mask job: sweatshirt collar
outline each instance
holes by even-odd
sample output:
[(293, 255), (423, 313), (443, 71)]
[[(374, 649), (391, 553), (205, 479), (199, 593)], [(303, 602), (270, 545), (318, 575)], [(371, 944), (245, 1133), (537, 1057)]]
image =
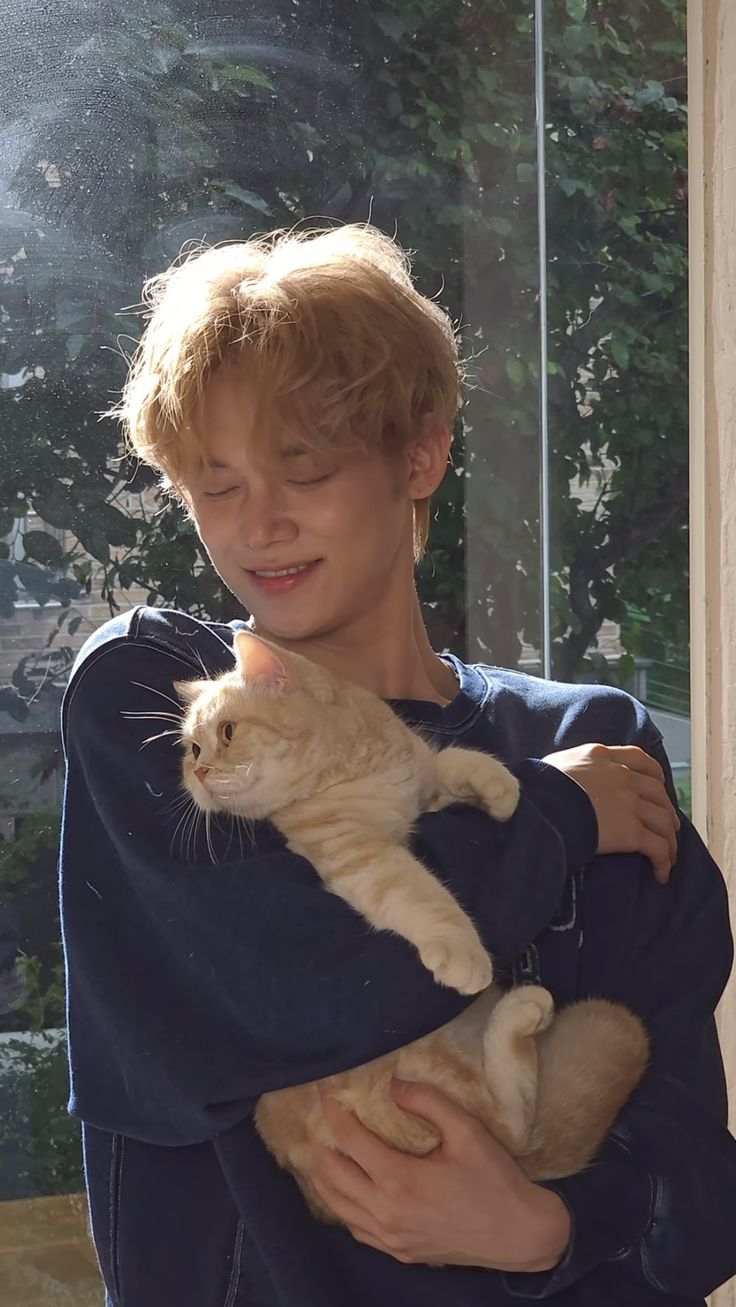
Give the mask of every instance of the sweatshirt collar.
[(443, 653), (441, 658), (452, 669), (458, 680), (459, 690), (453, 699), (445, 706), (430, 701), (409, 699), (394, 699), (389, 701), (392, 707), (410, 726), (428, 726), (434, 733), (455, 735), (469, 729), (487, 709), (492, 691), (491, 683), (482, 670), (476, 666), (466, 664), (451, 653)]

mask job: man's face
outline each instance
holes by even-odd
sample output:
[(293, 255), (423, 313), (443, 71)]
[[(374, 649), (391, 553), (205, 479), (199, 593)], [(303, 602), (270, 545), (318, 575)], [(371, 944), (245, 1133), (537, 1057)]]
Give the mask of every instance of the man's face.
[(260, 633), (281, 640), (306, 640), (334, 633), (381, 609), (390, 595), (405, 594), (412, 577), (412, 508), (405, 460), (390, 461), (381, 453), (334, 454), (309, 452), (296, 437), (276, 444), (267, 461), (248, 452), (255, 406), (246, 384), (231, 371), (222, 369), (211, 378), (203, 403), (202, 420), (212, 467), (192, 477), (187, 487), (199, 534), (220, 577), (254, 617)]

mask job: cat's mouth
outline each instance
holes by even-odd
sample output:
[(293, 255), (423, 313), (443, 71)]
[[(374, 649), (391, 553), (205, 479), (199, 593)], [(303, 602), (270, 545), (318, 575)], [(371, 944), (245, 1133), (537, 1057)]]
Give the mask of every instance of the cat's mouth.
[(236, 782), (227, 776), (213, 774), (211, 770), (207, 769), (206, 774), (201, 776), (194, 772), (195, 778), (196, 792), (194, 796), (199, 804), (211, 808), (228, 808), (241, 796), (240, 792), (243, 787), (242, 777)]

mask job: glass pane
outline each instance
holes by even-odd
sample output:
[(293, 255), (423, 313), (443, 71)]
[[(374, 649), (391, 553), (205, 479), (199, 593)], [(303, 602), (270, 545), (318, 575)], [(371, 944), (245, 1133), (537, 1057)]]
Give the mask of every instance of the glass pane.
[(554, 674), (562, 679), (596, 679), (621, 684), (644, 701), (662, 731), (685, 808), (689, 806), (688, 410), (686, 0), (640, 0), (597, 15), (582, 3), (546, 6), (549, 385)]
[(195, 535), (177, 507), (159, 497), (151, 473), (121, 461), (117, 428), (97, 418), (119, 391), (141, 324), (135, 312), (143, 281), (185, 250), (313, 218), (375, 222), (415, 252), (418, 282), (462, 323), (474, 387), (456, 445), (455, 466), (439, 499), (432, 548), (420, 585), (435, 645), (515, 663), (523, 627), (537, 631), (537, 318), (532, 24), (522, 7), (448, 0), (419, 14), (391, 3), (352, 7), (349, 25), (339, 0), (241, 7), (216, 3), (102, 3), (62, 0), (54, 6), (12, 7), (0, 63), (8, 108), (0, 143), (5, 195), (0, 219), (2, 460), (0, 491), (0, 717), (5, 781), (0, 789), (0, 971), (0, 1297), (15, 1305), (99, 1302), (99, 1289), (79, 1203), (66, 1199), (82, 1188), (77, 1126), (64, 1115), (67, 1094), (55, 876), (61, 761), (57, 729), (60, 696), (76, 649), (112, 611), (141, 602), (175, 605), (199, 615), (230, 618), (240, 611), (201, 555)]
[[(352, 6), (347, 24), (343, 0), (273, 0), (266, 6), (132, 0), (124, 6), (61, 0), (9, 9), (0, 60), (4, 97), (0, 159), (5, 194), (0, 219), (0, 734), (4, 765), (0, 799), (0, 1298), (13, 1304), (100, 1303), (99, 1289), (80, 1204), (66, 1198), (82, 1190), (77, 1127), (65, 1117), (66, 1075), (55, 875), (61, 766), (57, 727), (60, 697), (76, 648), (112, 611), (141, 602), (175, 605), (198, 615), (230, 618), (239, 611), (201, 555), (195, 535), (176, 507), (158, 497), (151, 473), (121, 461), (117, 429), (96, 416), (113, 402), (141, 325), (134, 312), (143, 282), (186, 249), (316, 217), (375, 222), (413, 251), (419, 284), (461, 322), (471, 384), (450, 473), (440, 494), (420, 589), (434, 645), (477, 659), (539, 672), (540, 620), (539, 296), (534, 91), (534, 31), (530, 5), (498, 0), (442, 0), (421, 9), (393, 2)], [(634, 687), (655, 712), (675, 762), (689, 759), (687, 684), (687, 508), (685, 0), (632, 0), (614, 21), (580, 0), (546, 7), (551, 485), (555, 675), (606, 677)], [(29, 1232), (22, 1264), (12, 1253), (20, 1228)]]

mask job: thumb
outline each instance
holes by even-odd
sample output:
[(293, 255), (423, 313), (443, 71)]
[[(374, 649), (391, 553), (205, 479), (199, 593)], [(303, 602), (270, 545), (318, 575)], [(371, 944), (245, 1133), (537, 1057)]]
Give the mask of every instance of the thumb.
[(393, 1078), (391, 1087), (392, 1097), (399, 1107), (412, 1114), (420, 1117), (435, 1127), (440, 1135), (444, 1147), (459, 1147), (473, 1139), (482, 1127), (476, 1118), (462, 1109), (432, 1085)]

